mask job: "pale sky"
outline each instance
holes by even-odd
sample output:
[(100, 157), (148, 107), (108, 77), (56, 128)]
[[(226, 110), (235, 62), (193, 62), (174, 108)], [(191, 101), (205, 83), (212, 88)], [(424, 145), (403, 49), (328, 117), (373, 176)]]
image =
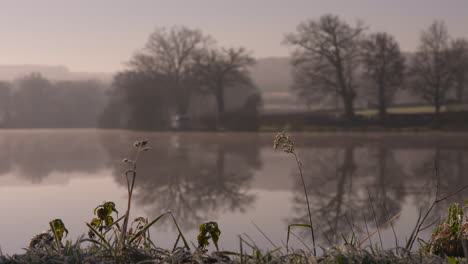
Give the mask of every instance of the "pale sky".
[(357, 19), (362, 19), (369, 27), (371, 31), (386, 31), (394, 35), (404, 51), (413, 51), (417, 45), (420, 32), (424, 29), (435, 19), (445, 20), (450, 33), (454, 37), (468, 37), (468, 0), (276, 0), (100, 0), (0, 0), (0, 64), (31, 64), (64, 65), (75, 71), (90, 71), (111, 72), (124, 68), (123, 63), (128, 60), (133, 53), (144, 46), (148, 36), (156, 27), (169, 27), (175, 25), (183, 25), (199, 29), (215, 38), (221, 46), (246, 46), (256, 57), (287, 56), (291, 49), (281, 44), (285, 33), (294, 31), (299, 22), (328, 13), (337, 14), (352, 24)]

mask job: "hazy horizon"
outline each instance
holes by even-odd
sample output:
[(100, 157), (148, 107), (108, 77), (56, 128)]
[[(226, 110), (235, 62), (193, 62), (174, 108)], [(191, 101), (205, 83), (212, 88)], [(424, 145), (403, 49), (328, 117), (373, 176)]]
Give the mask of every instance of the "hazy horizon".
[(370, 31), (386, 31), (396, 36), (404, 51), (413, 51), (417, 45), (420, 32), (424, 29), (435, 19), (444, 20), (452, 36), (459, 37), (468, 37), (468, 32), (465, 27), (468, 23), (468, 17), (465, 13), (468, 8), (468, 2), (461, 0), (450, 1), (422, 0), (408, 2), (401, 0), (384, 2), (367, 0), (348, 2), (334, 0), (325, 2), (301, 0), (290, 2), (276, 0), (242, 1), (231, 2), (208, 0), (202, 2), (164, 1), (138, 1), (110, 0), (96, 1), (86, 0), (73, 2), (56, 0), (35, 1), (19, 0), (5, 0), (0, 3), (0, 20), (4, 26), (0, 29), (3, 47), (0, 51), (0, 64), (29, 65), (62, 65), (74, 72), (112, 72), (120, 70), (132, 54), (143, 47), (150, 33), (157, 27), (170, 27), (176, 25), (183, 25), (193, 28), (197, 28), (216, 39), (221, 46), (243, 46), (252, 51), (253, 56), (259, 58), (289, 56), (290, 48), (281, 44), (284, 34), (294, 31), (299, 22), (328, 13), (336, 14), (351, 23), (360, 18), (369, 26)]

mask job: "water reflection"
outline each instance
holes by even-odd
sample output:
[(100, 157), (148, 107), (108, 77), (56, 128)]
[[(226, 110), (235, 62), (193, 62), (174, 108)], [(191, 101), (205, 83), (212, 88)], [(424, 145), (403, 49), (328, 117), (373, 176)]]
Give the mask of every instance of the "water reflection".
[[(271, 205), (273, 217), (256, 223), (266, 230), (273, 230), (269, 236), (280, 239), (284, 238), (285, 226), (292, 223), (308, 223), (307, 212), (301, 182), (293, 160), (286, 154), (272, 152), (272, 134), (236, 133), (157, 133), (91, 130), (39, 130), (25, 131), (0, 131), (0, 187), (35, 186), (38, 190), (52, 184), (69, 185), (74, 176), (76, 181), (84, 180), (77, 177), (104, 178), (101, 189), (113, 185), (117, 196), (125, 199), (125, 178), (121, 175), (125, 168), (122, 159), (133, 155), (131, 143), (147, 137), (153, 149), (139, 159), (134, 208), (145, 216), (152, 218), (169, 209), (173, 211), (184, 230), (193, 232), (200, 223), (212, 219), (228, 222), (224, 217), (228, 215), (234, 219), (260, 219), (255, 214), (271, 213), (263, 201), (277, 195), (291, 199), (277, 199)], [(342, 234), (348, 234), (351, 225), (360, 238), (365, 237), (366, 225), (371, 231), (399, 212), (403, 212), (396, 222), (398, 235), (403, 241), (407, 234), (404, 226), (412, 227), (419, 208), (426, 209), (433, 201), (437, 190), (438, 198), (454, 192), (468, 183), (468, 136), (460, 134), (414, 134), (318, 135), (296, 134), (295, 139), (298, 153), (303, 165), (315, 223), (319, 224), (318, 236), (322, 245), (327, 245), (327, 239), (332, 243), (342, 243)], [(447, 203), (462, 202), (468, 192), (461, 192), (434, 209), (431, 220), (445, 214)], [(234, 235), (247, 231), (250, 220), (242, 226), (224, 226), (231, 229), (233, 245), (237, 244)], [(103, 201), (89, 201), (85, 208), (73, 208), (76, 213), (90, 212), (92, 205)], [(0, 188), (2, 197), (15, 197), (5, 188)], [(63, 205), (70, 199), (80, 200), (80, 196), (63, 196)], [(2, 200), (0, 204), (0, 209), (9, 208), (10, 200)], [(169, 233), (174, 231), (169, 221), (163, 226)], [(301, 235), (307, 242), (311, 235), (304, 230)], [(22, 197), (13, 199), (32, 200), (38, 197)], [(102, 175), (101, 170), (107, 173), (109, 180)], [(9, 231), (1, 229), (0, 233)]]
[[(341, 148), (318, 149), (307, 152), (301, 155), (305, 173), (307, 190), (311, 197), (311, 209), (315, 218), (314, 222), (321, 225), (322, 235), (334, 244), (349, 227), (345, 224), (346, 218), (353, 216), (355, 212), (362, 208), (362, 201), (366, 194), (357, 190), (358, 186), (357, 181), (364, 176), (356, 174), (357, 167), (355, 159), (355, 148), (352, 144)], [(304, 210), (305, 202), (304, 194), (301, 192), (302, 186), (298, 175), (292, 175), (297, 179), (295, 187), (298, 190), (295, 192), (293, 204), (296, 215), (286, 221), (289, 223), (307, 223), (308, 213)]]
[[(439, 199), (455, 192), (460, 188), (468, 184), (467, 170), (468, 162), (468, 150), (459, 148), (455, 149), (447, 149), (437, 145), (434, 149), (427, 151), (425, 159), (421, 163), (415, 170), (414, 174), (417, 176), (417, 182), (413, 183), (416, 189), (418, 182), (425, 189), (415, 192), (415, 196), (419, 207), (423, 208), (429, 206), (433, 201), (436, 194)], [(436, 209), (438, 214), (443, 214), (450, 202), (456, 201), (462, 203), (468, 196), (466, 192), (460, 192), (450, 199), (442, 202)]]
[[(319, 239), (322, 244), (333, 243), (343, 243), (342, 235), (347, 236), (353, 231), (361, 238), (366, 237), (368, 230), (372, 231), (400, 212), (407, 203), (414, 201), (413, 209), (425, 212), (436, 197), (441, 198), (457, 191), (463, 186), (468, 185), (468, 177), (466, 177), (466, 169), (468, 165), (468, 151), (463, 141), (458, 141), (461, 145), (455, 146), (451, 138), (438, 138), (434, 141), (419, 140), (407, 145), (394, 144), (385, 138), (374, 142), (357, 140), (335, 144), (327, 148), (315, 148), (313, 143), (305, 148), (300, 149), (306, 179), (306, 187), (310, 196), (313, 220), (318, 226)], [(309, 223), (302, 183), (295, 169), (290, 175), (295, 179), (293, 202), (294, 214), (285, 219), (285, 223)], [(443, 202), (432, 211), (427, 224), (445, 215), (448, 204), (454, 202), (463, 202), (468, 195), (466, 191), (458, 194)], [(301, 232), (301, 237), (307, 241), (312, 240), (308, 230)], [(405, 224), (414, 226), (415, 222)], [(406, 237), (399, 237), (400, 242)]]
[(26, 130), (8, 130), (0, 132), (0, 179), (7, 174), (14, 172), (15, 181), (23, 181), (34, 184), (42, 184), (47, 177), (54, 173), (64, 174), (62, 178), (55, 179), (55, 182), (48, 181), (47, 183), (64, 183), (68, 181), (71, 173), (76, 172), (87, 174), (92, 174), (103, 168), (105, 162), (106, 156), (94, 131), (86, 130), (35, 130), (33, 133)]
[[(176, 134), (159, 134), (148, 138), (152, 147), (150, 152), (144, 154), (139, 161), (135, 195), (135, 200), (138, 206), (145, 207), (150, 217), (156, 217), (160, 212), (171, 209), (178, 218), (182, 226), (189, 229), (196, 228), (201, 222), (214, 218), (226, 211), (242, 213), (255, 202), (256, 196), (248, 190), (255, 171), (261, 169), (261, 161), (259, 157), (260, 146), (255, 136), (244, 137), (237, 135), (230, 135)], [(111, 146), (122, 146), (120, 150), (113, 149), (109, 151), (112, 161), (121, 158), (120, 154), (126, 152), (128, 144), (122, 142), (131, 142), (131, 135), (127, 135), (120, 143), (114, 142)], [(122, 166), (114, 166), (114, 176), (121, 185), (127, 184), (122, 175)]]

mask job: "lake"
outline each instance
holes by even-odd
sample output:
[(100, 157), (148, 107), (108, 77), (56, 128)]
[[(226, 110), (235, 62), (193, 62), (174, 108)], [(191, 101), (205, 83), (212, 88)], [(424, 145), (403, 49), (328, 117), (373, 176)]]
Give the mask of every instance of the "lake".
[[(32, 236), (48, 228), (48, 221), (61, 217), (70, 232), (68, 238), (73, 240), (88, 232), (85, 223), (93, 219), (93, 209), (103, 201), (114, 200), (121, 215), (126, 211), (126, 183), (123, 173), (127, 167), (122, 158), (132, 158), (134, 154), (133, 142), (139, 139), (148, 139), (152, 150), (143, 153), (138, 162), (132, 217), (143, 216), (151, 219), (168, 210), (172, 211), (187, 238), (195, 244), (199, 224), (211, 220), (218, 221), (221, 230), (220, 247), (226, 250), (239, 250), (239, 234), (247, 241), (265, 249), (272, 249), (285, 243), (288, 224), (308, 223), (307, 209), (302, 185), (293, 156), (271, 149), (275, 133), (173, 133), (114, 131), (88, 129), (64, 130), (0, 130), (0, 211), (2, 215), (0, 227), (0, 249), (7, 254), (20, 253), (28, 244)], [(342, 235), (349, 238), (352, 229), (361, 240), (394, 215), (401, 213), (393, 224), (399, 246), (404, 244), (415, 224), (420, 210), (424, 213), (434, 200), (454, 192), (468, 183), (468, 135), (460, 133), (331, 134), (293, 133), (297, 153), (302, 164), (314, 222), (318, 244), (328, 248), (330, 243), (343, 243)], [(171, 248), (177, 236), (173, 223), (168, 219), (152, 226), (152, 238), (157, 246)], [(439, 204), (433, 211), (427, 224), (446, 214), (447, 205), (452, 202), (463, 202), (468, 196), (468, 192), (464, 191)], [(310, 231), (295, 227), (291, 242), (293, 248), (303, 248), (302, 242), (311, 246)], [(380, 234), (385, 248), (395, 247), (396, 243), (391, 226), (387, 225)], [(267, 235), (274, 244), (269, 243), (256, 226)], [(379, 235), (371, 238), (373, 244), (379, 243)], [(423, 232), (423, 238), (427, 238), (430, 227)]]

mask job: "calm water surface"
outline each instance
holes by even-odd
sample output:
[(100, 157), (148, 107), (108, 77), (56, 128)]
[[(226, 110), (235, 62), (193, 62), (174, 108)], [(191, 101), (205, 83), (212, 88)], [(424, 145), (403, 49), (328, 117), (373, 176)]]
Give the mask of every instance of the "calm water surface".
[[(133, 157), (132, 143), (138, 139), (149, 139), (152, 149), (139, 159), (133, 215), (153, 218), (167, 210), (172, 210), (187, 237), (195, 243), (197, 226), (205, 221), (214, 220), (218, 222), (222, 231), (220, 246), (226, 250), (239, 250), (239, 235), (251, 238), (260, 248), (275, 248), (256, 230), (255, 223), (278, 246), (282, 246), (286, 238), (287, 225), (293, 223), (308, 223), (307, 212), (302, 185), (292, 156), (272, 150), (273, 133), (157, 133), (93, 130), (0, 130), (0, 249), (7, 254), (20, 253), (34, 234), (47, 229), (49, 220), (61, 217), (70, 231), (69, 238), (74, 239), (87, 232), (85, 223), (91, 220), (95, 206), (106, 200), (116, 201), (119, 212), (125, 212), (126, 188), (122, 172), (126, 167), (120, 160)], [(404, 242), (414, 226), (420, 209), (425, 210), (434, 199), (437, 185), (439, 198), (468, 184), (468, 134), (431, 133), (433, 134), (293, 134), (299, 156), (302, 161), (313, 214), (313, 221), (319, 225), (317, 229), (319, 244), (327, 247), (330, 243), (342, 243), (341, 234), (348, 236), (352, 227), (361, 239), (366, 236), (366, 223), (370, 232), (394, 215), (401, 212), (394, 225), (399, 245)], [(171, 247), (176, 239), (176, 231), (171, 221), (163, 221), (152, 228), (153, 239), (158, 246)], [(466, 191), (453, 197), (436, 208), (431, 216), (431, 221), (443, 215), (449, 202), (462, 202), (468, 195)], [(390, 248), (396, 245), (392, 230), (389, 225), (381, 234), (384, 246)], [(310, 233), (297, 228), (294, 233), (307, 244), (311, 244)], [(292, 245), (297, 248), (303, 247), (296, 238), (292, 238)], [(372, 244), (378, 242), (378, 236), (373, 236)], [(438, 167), (438, 176), (433, 168)]]

